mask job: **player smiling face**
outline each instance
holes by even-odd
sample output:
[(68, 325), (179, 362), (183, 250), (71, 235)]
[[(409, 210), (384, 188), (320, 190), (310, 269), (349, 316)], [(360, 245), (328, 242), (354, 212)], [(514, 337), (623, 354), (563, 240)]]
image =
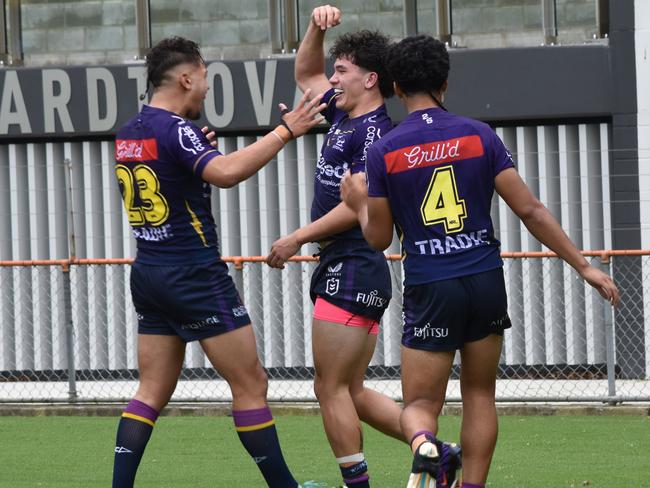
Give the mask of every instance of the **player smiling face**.
[(352, 112), (358, 102), (366, 90), (374, 85), (377, 77), (376, 73), (367, 70), (355, 64), (346, 57), (341, 57), (335, 61), (334, 68), (334, 73), (329, 80), (336, 92), (336, 104), (337, 108), (346, 112)]

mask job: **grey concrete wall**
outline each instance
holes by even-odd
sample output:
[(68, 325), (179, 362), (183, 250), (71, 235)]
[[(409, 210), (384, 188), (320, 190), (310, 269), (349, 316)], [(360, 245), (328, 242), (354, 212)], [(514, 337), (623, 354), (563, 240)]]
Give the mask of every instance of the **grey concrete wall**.
[[(136, 41), (134, 0), (21, 0), (25, 65), (36, 66), (58, 64), (101, 64), (130, 62), (136, 54)], [(271, 55), (268, 0), (151, 0), (152, 37), (154, 42), (169, 35), (181, 35), (199, 41), (206, 59), (255, 59)], [(543, 38), (541, 30), (541, 0), (453, 0), (454, 41), (460, 45), (475, 48), (529, 46), (539, 45)], [(337, 32), (354, 31), (360, 29), (379, 29), (396, 38), (404, 36), (403, 0), (338, 0), (331, 2), (344, 9), (344, 19)], [(559, 37), (561, 43), (581, 43), (591, 38), (596, 31), (595, 0), (557, 0)], [(435, 30), (435, 1), (419, 0), (418, 5), (418, 24), (420, 32), (433, 34)], [(300, 33), (305, 31), (311, 10), (323, 0), (300, 0), (299, 5)]]

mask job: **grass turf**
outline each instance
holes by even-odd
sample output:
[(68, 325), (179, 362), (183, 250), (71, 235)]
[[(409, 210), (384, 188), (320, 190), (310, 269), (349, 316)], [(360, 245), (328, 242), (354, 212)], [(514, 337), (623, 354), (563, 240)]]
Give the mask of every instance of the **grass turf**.
[[(650, 478), (650, 419), (646, 417), (583, 417), (577, 416), (521, 417), (503, 416), (500, 420), (500, 435), (487, 486), (494, 488), (598, 488), (643, 486)], [(110, 486), (114, 441), (117, 419), (101, 417), (0, 417), (0, 488), (85, 488)], [(238, 440), (229, 417), (160, 417), (142, 462), (136, 484), (138, 488), (265, 487), (262, 479)], [(340, 476), (322, 429), (319, 416), (278, 416), (277, 423), (286, 458), (299, 482), (313, 478), (337, 487), (340, 483)], [(407, 447), (370, 429), (365, 427), (365, 452), (369, 463), (372, 485), (376, 488), (405, 487), (411, 460)], [(457, 441), (460, 420), (456, 417), (442, 417), (439, 437)]]

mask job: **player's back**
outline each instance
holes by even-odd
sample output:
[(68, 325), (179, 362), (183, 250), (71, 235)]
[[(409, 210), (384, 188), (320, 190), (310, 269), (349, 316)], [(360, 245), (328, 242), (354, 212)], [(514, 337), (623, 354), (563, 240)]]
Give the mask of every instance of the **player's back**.
[(415, 111), (370, 149), (368, 165), (369, 179), (369, 196), (389, 197), (392, 214), (402, 241), (407, 284), (424, 283), (486, 271), (502, 265), (499, 255), (499, 241), (495, 238), (490, 212), (494, 186), (494, 177), (502, 170), (513, 165), (512, 159), (499, 139), (489, 126), (480, 122), (454, 115), (437, 108)]
[(115, 159), (115, 170), (127, 213), (138, 248), (137, 261), (148, 264), (188, 264), (218, 259), (217, 236), (210, 203), (210, 187), (199, 175), (207, 161), (219, 153), (212, 148), (206, 138), (194, 124), (171, 112), (145, 105), (140, 113), (125, 124), (116, 134)]

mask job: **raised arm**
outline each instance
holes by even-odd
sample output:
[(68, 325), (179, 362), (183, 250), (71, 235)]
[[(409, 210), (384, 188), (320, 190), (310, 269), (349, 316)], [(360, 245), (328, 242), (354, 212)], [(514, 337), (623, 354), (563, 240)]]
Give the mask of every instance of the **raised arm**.
[[(301, 136), (324, 119), (318, 114), (325, 108), (325, 104), (321, 104), (322, 92), (309, 102), (311, 91), (307, 90), (296, 108), (289, 112), (284, 104), (279, 104), (283, 114), (282, 118), (284, 123), (278, 126), (258, 141), (244, 148), (229, 154), (215, 157), (208, 162), (201, 175), (203, 180), (221, 188), (229, 188), (248, 178), (257, 172), (273, 158), (292, 138)], [(195, 165), (199, 165), (200, 159)]]
[(573, 267), (578, 273), (606, 299), (614, 305), (618, 304), (620, 299), (619, 292), (611, 277), (589, 264), (576, 247), (547, 208), (534, 196), (515, 169), (509, 168), (499, 173), (495, 179), (495, 187), (497, 192), (520, 219), (533, 236)]
[(309, 88), (315, 93), (321, 93), (327, 91), (331, 86), (325, 73), (325, 58), (323, 50), (324, 39), (326, 30), (340, 24), (341, 13), (338, 8), (326, 5), (318, 7), (313, 10), (307, 30), (297, 52), (295, 63), (295, 80), (300, 89), (304, 92)]

